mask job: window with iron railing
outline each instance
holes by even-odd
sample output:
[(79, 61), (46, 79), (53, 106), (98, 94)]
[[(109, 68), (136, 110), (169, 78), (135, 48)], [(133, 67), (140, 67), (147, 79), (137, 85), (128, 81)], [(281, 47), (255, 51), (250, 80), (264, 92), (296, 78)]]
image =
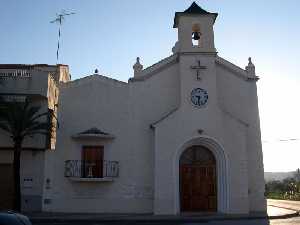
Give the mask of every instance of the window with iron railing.
[(115, 161), (111, 161), (103, 160), (102, 162), (79, 160), (68, 160), (66, 161), (65, 162), (65, 177), (84, 178), (95, 178), (118, 177), (119, 175), (119, 162)]
[(94, 178), (113, 177), (117, 177), (119, 172), (119, 164), (115, 161), (111, 161), (103, 160), (103, 154), (104, 146), (83, 146), (82, 151), (82, 160), (67, 160), (65, 163), (65, 176), (68, 177)]

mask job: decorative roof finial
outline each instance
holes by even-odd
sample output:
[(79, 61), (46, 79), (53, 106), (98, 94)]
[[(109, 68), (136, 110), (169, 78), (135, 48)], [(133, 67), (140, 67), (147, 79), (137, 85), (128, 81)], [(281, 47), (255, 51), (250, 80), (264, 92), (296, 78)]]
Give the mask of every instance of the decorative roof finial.
[(143, 66), (140, 62), (140, 58), (138, 57), (136, 58), (136, 62), (133, 66), (134, 72), (134, 77), (135, 77), (143, 70)]
[(249, 64), (249, 65), (253, 65), (251, 57), (248, 58)]
[(99, 72), (97, 68), (96, 68), (94, 72), (94, 74), (98, 74), (98, 72)]
[(251, 76), (255, 76), (255, 67), (253, 63), (252, 64), (252, 60), (250, 56), (248, 59), (248, 64), (245, 68), (247, 73)]

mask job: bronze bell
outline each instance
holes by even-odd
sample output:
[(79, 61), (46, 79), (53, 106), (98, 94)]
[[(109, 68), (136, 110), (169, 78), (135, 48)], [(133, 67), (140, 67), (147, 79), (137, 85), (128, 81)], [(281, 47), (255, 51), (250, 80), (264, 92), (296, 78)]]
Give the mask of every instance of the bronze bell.
[(199, 32), (193, 32), (192, 34), (192, 38), (195, 40), (199, 40), (200, 38)]

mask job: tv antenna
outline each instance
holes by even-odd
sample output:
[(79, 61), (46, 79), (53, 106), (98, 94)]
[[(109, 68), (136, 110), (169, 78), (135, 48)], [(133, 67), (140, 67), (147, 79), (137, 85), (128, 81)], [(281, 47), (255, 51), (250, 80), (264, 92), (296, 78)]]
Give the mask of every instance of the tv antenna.
[(58, 40), (56, 56), (57, 64), (58, 62), (59, 56), (60, 42), (61, 34), (61, 30), (62, 24), (65, 19), (65, 17), (71, 15), (76, 14), (73, 12), (68, 12), (64, 10), (62, 10), (60, 14), (56, 13), (56, 18), (52, 21), (50, 21), (50, 23), (54, 23), (58, 24), (59, 28), (58, 33)]

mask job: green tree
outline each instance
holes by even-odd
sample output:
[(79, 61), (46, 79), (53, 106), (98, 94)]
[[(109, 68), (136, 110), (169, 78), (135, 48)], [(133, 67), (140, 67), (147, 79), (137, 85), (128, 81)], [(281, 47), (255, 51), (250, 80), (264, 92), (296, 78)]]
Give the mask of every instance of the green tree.
[(13, 143), (13, 150), (14, 156), (13, 160), (14, 178), (14, 210), (19, 211), (21, 210), (21, 201), (20, 178), (20, 161), (22, 146), (24, 139), (28, 137), (32, 137), (37, 134), (48, 135), (50, 134), (52, 128), (51, 123), (49, 123), (47, 119), (46, 122), (41, 121), (42, 118), (45, 117), (49, 118), (49, 112), (40, 113), (42, 107), (38, 106), (34, 106), (31, 101), (27, 99), (24, 103), (16, 102), (8, 102), (2, 101), (0, 106), (0, 129), (4, 130), (10, 137)]

